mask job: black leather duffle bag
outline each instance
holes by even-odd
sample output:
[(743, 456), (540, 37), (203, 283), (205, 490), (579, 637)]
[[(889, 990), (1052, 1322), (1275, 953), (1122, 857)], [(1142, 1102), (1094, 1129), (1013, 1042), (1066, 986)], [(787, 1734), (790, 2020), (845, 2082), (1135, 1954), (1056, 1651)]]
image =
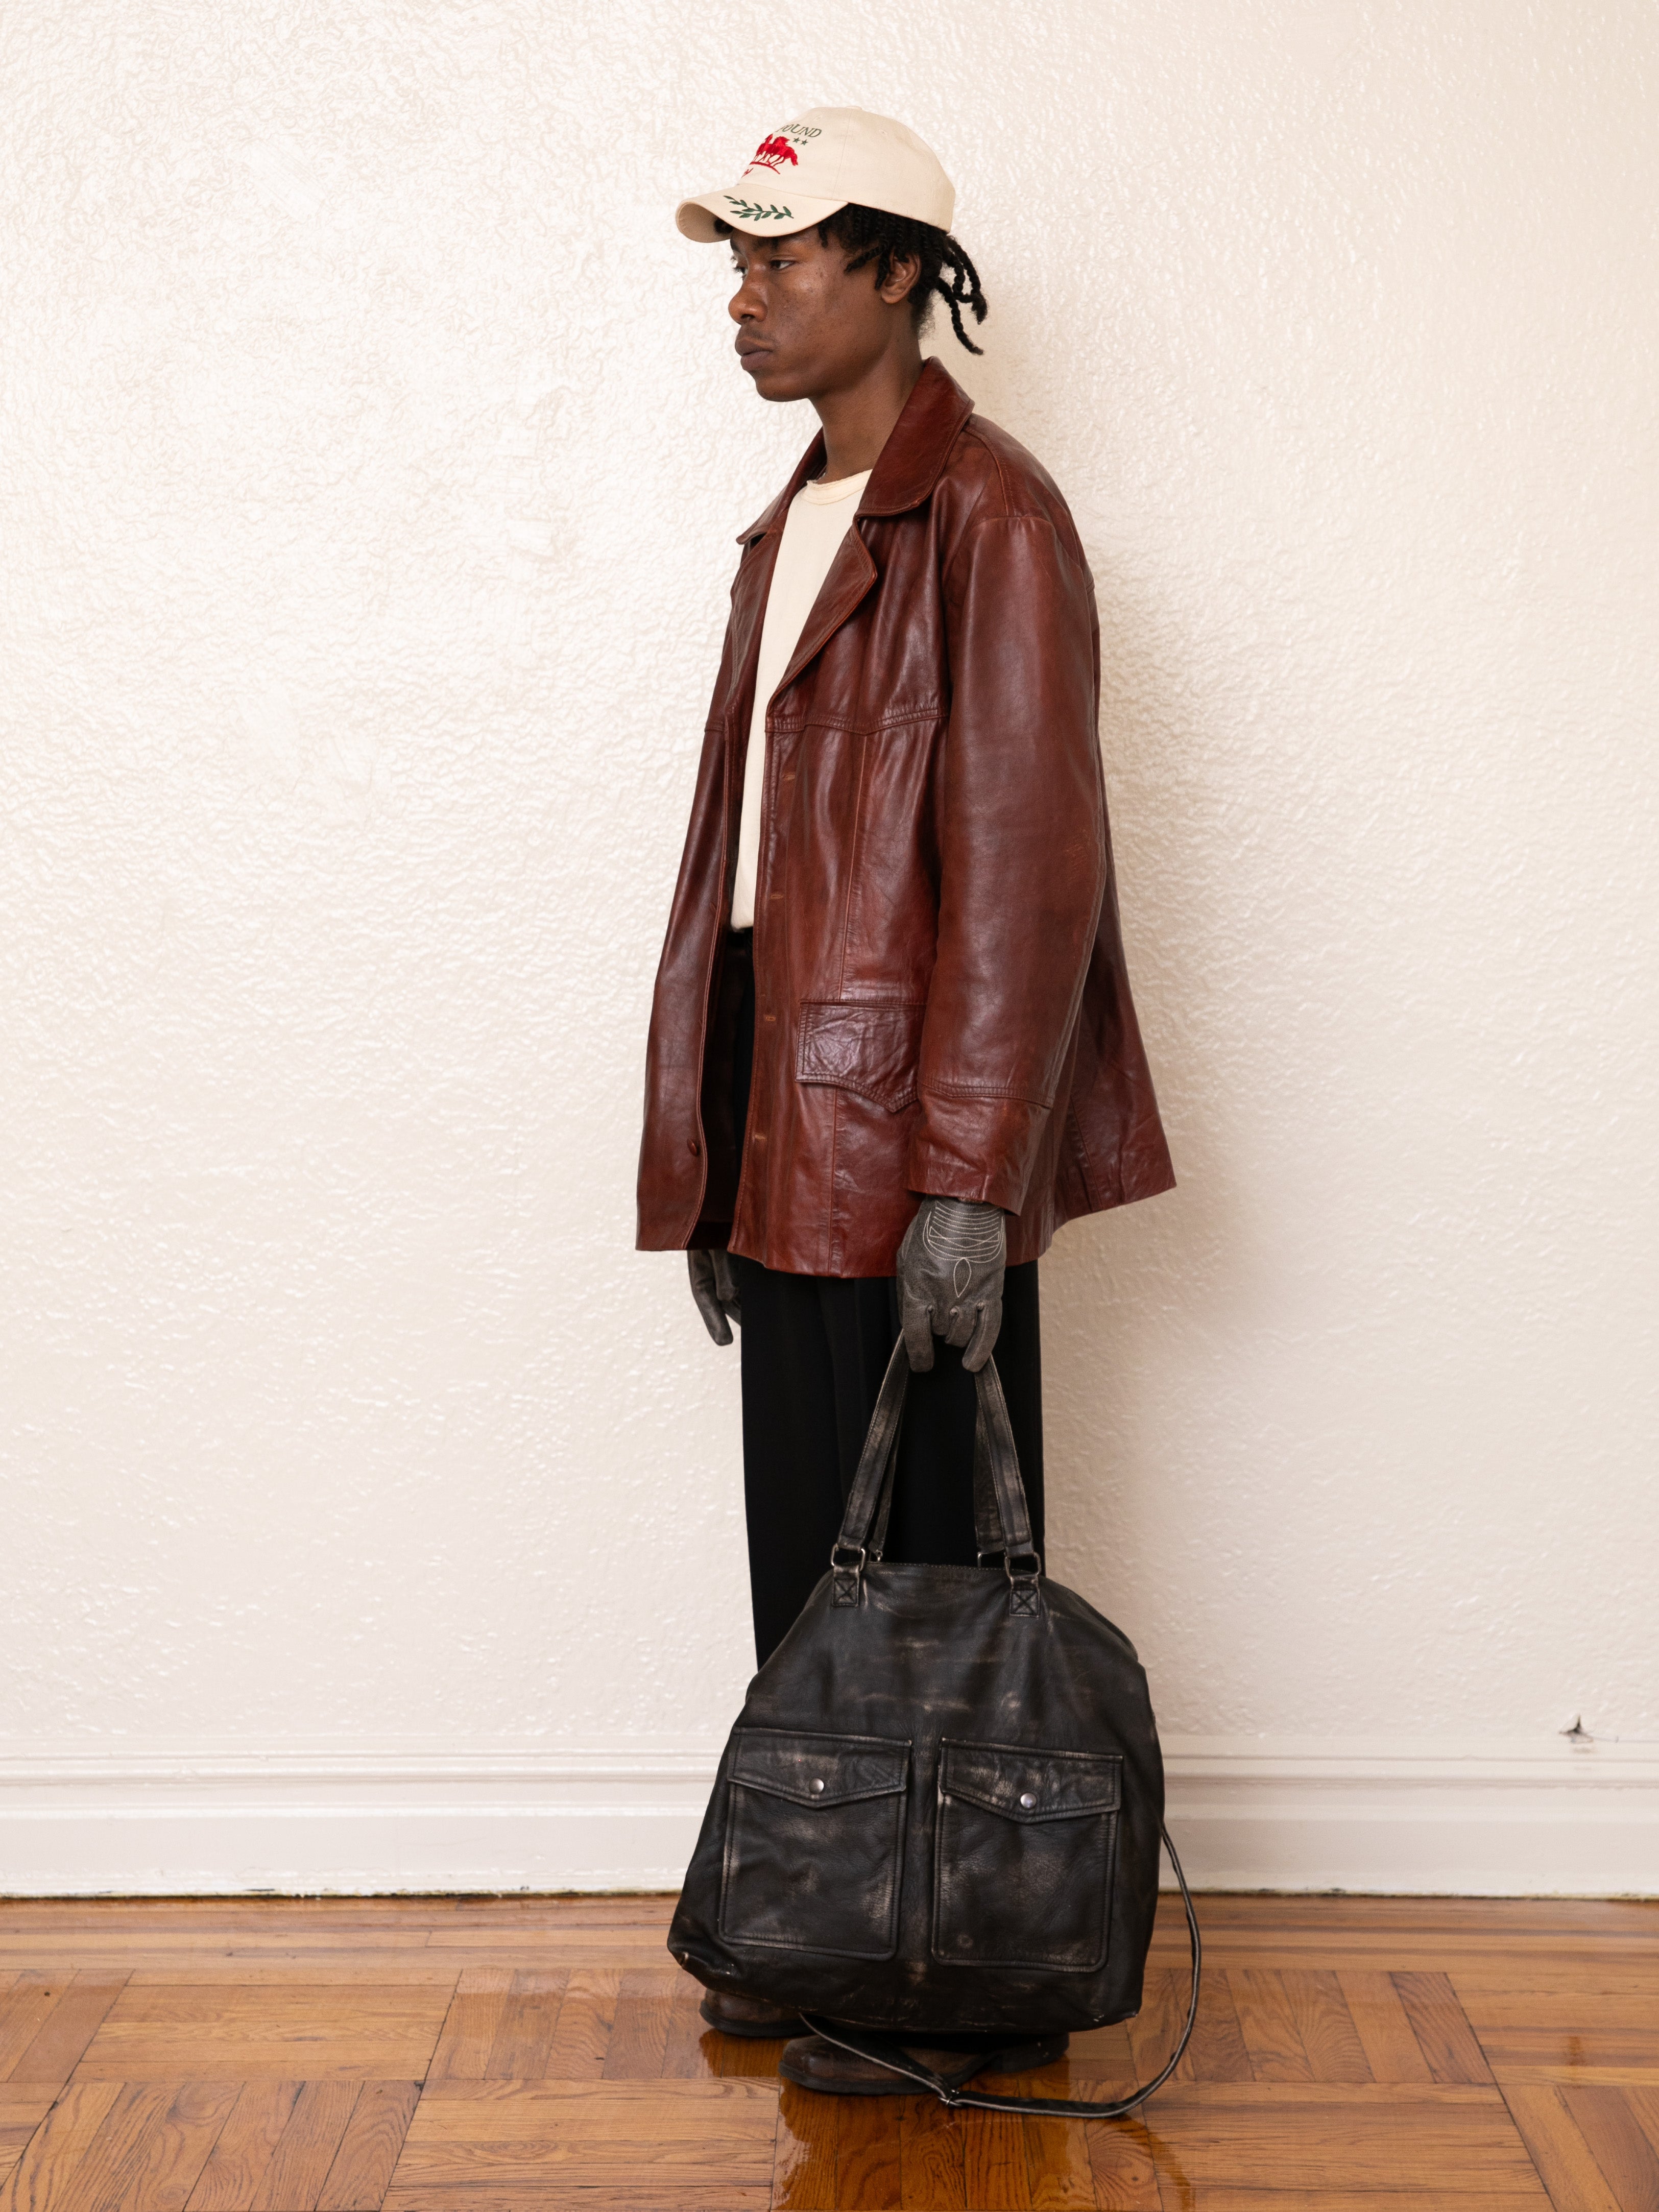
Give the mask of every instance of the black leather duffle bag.
[(1198, 1927), (1176, 1854), (1192, 1951), (1191, 1998), (1181, 2044), (1153, 2081), (1111, 2103), (1006, 2098), (948, 2086), (891, 2039), (1009, 2031), (1024, 2038), (1122, 2021), (1138, 2013), (1157, 1903), (1164, 1789), (1161, 1756), (1145, 1674), (1127, 1638), (1084, 1599), (1044, 1576), (1035, 1551), (1006, 1401), (993, 1362), (979, 1371), (975, 1494), (978, 1567), (890, 1563), (882, 1558), (909, 1367), (900, 1340), (884, 1381), (830, 1567), (788, 1633), (755, 1677), (724, 1754), (667, 1942), (675, 1958), (702, 1982), (799, 2008), (808, 2027), (956, 2105), (1107, 2118), (1133, 2109), (1174, 2070), (1195, 2017), (1200, 1967)]

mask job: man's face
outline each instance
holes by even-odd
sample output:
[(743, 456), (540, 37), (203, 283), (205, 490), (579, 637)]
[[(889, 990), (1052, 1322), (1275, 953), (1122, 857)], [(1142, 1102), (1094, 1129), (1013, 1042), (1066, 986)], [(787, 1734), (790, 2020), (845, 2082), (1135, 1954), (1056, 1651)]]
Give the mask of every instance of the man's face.
[(874, 262), (848, 272), (847, 250), (834, 241), (822, 245), (815, 228), (783, 238), (757, 238), (735, 232), (728, 240), (739, 283), (728, 309), (738, 326), (735, 344), (741, 364), (763, 398), (788, 402), (850, 387), (859, 381), (910, 324), (906, 296), (920, 270), (914, 257), (896, 262), (887, 283), (877, 288)]

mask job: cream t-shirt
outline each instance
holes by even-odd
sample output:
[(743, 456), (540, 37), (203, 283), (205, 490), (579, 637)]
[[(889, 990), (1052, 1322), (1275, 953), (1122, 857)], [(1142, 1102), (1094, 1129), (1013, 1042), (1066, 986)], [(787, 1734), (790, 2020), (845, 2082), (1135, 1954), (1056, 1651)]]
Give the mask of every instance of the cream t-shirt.
[(766, 711), (788, 664), (853, 517), (870, 471), (829, 483), (807, 481), (798, 491), (787, 516), (763, 617), (753, 708), (747, 743), (731, 924), (733, 928), (752, 927), (763, 795), (766, 766)]

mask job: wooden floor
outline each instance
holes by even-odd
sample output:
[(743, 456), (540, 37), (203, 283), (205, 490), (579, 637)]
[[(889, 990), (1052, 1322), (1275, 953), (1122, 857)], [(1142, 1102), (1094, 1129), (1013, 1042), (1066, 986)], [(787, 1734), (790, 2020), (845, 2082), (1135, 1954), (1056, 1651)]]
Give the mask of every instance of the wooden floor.
[[(777, 2045), (729, 2043), (701, 2030), (696, 1990), (663, 1953), (669, 1899), (0, 1903), (0, 2212), (522, 2212), (812, 2208), (1104, 2208), (1140, 2212), (1659, 2212), (1659, 1906), (1619, 1903), (1207, 1897), (1200, 1901), (1210, 1958), (1200, 2029), (1179, 2075), (1138, 2123), (1073, 2124), (946, 2112), (921, 2100), (831, 2100), (777, 2087)], [(1025, 2081), (1052, 2094), (1103, 2096), (1166, 2047), (1180, 1995), (1181, 1931), (1172, 1917), (1162, 1923), (1141, 2021), (1074, 2039), (1066, 2062)]]

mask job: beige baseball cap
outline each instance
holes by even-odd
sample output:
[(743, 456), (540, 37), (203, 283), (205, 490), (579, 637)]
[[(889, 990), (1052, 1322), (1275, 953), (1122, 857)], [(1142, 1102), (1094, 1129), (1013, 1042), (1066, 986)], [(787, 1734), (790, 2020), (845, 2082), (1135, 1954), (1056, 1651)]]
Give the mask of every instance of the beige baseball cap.
[(854, 107), (811, 109), (764, 137), (736, 185), (682, 201), (675, 222), (682, 234), (698, 242), (717, 241), (716, 219), (748, 235), (790, 234), (823, 220), (850, 202), (902, 216), (949, 232), (953, 215), (955, 191), (939, 160), (918, 137), (900, 122)]

